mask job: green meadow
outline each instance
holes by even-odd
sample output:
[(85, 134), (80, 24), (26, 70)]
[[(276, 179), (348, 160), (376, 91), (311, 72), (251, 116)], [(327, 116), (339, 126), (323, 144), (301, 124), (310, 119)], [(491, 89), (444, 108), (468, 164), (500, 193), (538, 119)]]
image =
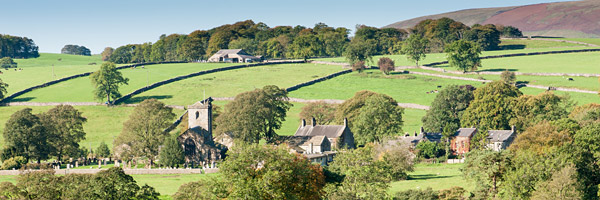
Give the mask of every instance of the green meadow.
[(578, 44), (560, 41), (550, 41), (542, 40), (528, 39), (530, 40), (524, 39), (501, 39), (501, 42), (499, 46), (500, 48), (505, 50), (516, 49), (535, 49), (550, 48), (573, 47), (577, 47), (586, 46), (584, 45)]
[[(175, 77), (201, 71), (235, 65), (230, 63), (178, 63), (176, 64), (165, 64), (144, 66), (144, 68), (138, 67), (134, 69), (130, 68), (120, 70), (124, 77), (130, 78), (128, 85), (122, 85), (119, 89), (122, 95), (129, 93), (153, 83), (169, 79)], [(35, 90), (20, 96), (12, 101), (46, 102), (104, 102), (106, 99), (99, 100), (94, 98), (93, 93), (94, 88), (89, 76), (66, 81), (40, 89)]]
[(170, 105), (188, 105), (198, 100), (203, 98), (204, 94), (214, 97), (234, 97), (240, 93), (253, 90), (257, 88), (261, 88), (266, 85), (276, 85), (281, 88), (285, 88), (331, 74), (343, 70), (340, 66), (313, 64), (283, 64), (279, 65), (271, 65), (226, 71), (203, 75), (179, 81), (166, 85), (158, 87), (135, 96), (125, 103), (137, 103), (148, 98), (156, 98)]
[(474, 183), (465, 179), (460, 169), (464, 164), (416, 164), (413, 172), (408, 173), (409, 177), (407, 180), (395, 181), (390, 184), (389, 193), (393, 194), (400, 191), (413, 190), (432, 188), (434, 190), (448, 189), (456, 186), (461, 187), (468, 191), (473, 191), (475, 187)]

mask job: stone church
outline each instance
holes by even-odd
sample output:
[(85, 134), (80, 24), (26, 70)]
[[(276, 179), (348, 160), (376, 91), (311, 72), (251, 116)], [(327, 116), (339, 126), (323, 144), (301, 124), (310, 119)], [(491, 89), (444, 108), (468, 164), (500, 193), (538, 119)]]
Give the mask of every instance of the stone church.
[(224, 158), (227, 147), (213, 141), (212, 126), (212, 98), (208, 98), (208, 99), (201, 101), (189, 106), (187, 111), (188, 123), (188, 129), (177, 138), (184, 149), (186, 163), (194, 165), (205, 163), (210, 163)]

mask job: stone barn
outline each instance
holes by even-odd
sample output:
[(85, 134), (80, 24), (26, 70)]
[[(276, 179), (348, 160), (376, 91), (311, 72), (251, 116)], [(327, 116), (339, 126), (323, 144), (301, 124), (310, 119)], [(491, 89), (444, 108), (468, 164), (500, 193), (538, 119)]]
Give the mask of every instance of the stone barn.
[(242, 49), (221, 49), (207, 60), (210, 62), (223, 62), (240, 63), (244, 63), (257, 62), (261, 61), (261, 58), (254, 56), (250, 55), (247, 53)]
[(225, 153), (227, 149), (226, 147), (213, 141), (212, 128), (212, 98), (208, 98), (207, 100), (201, 101), (189, 106), (188, 107), (187, 115), (188, 119), (188, 129), (177, 138), (184, 150), (186, 163), (196, 165), (203, 163), (210, 163), (224, 158)]

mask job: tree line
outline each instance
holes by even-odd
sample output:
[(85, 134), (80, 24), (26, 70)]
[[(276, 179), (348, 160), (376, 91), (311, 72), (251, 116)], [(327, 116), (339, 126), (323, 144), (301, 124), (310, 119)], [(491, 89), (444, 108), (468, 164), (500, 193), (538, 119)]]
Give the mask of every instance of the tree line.
[(35, 44), (33, 40), (26, 37), (22, 37), (7, 35), (0, 34), (0, 58), (6, 57), (15, 58), (35, 58), (39, 57), (38, 48)]
[(88, 48), (84, 46), (75, 45), (67, 44), (69, 45), (65, 45), (61, 50), (61, 54), (82, 55), (85, 56), (91, 56), (91, 52)]
[[(457, 40), (462, 39), (476, 42), (482, 46), (484, 50), (497, 50), (500, 36), (513, 37), (518, 37), (522, 36), (519, 30), (511, 26), (479, 25), (468, 26), (447, 18), (435, 20), (425, 20), (408, 30), (393, 28), (377, 28), (364, 25), (357, 25), (354, 37), (349, 37), (350, 30), (343, 27), (331, 27), (323, 23), (318, 23), (312, 28), (301, 26), (284, 26), (270, 27), (263, 22), (256, 23), (250, 20), (224, 25), (208, 30), (198, 30), (186, 35), (182, 34), (161, 35), (155, 43), (132, 44), (124, 45), (115, 49), (108, 47), (102, 52), (103, 60), (118, 63), (132, 63), (170, 61), (190, 61), (205, 60), (221, 49), (244, 49), (247, 53), (273, 59), (289, 58), (334, 57), (360, 54), (371, 55), (396, 54), (401, 53), (403, 42), (411, 35), (416, 34), (430, 41), (426, 47), (428, 52), (442, 52), (445, 45)], [(355, 61), (365, 61), (362, 57)], [(353, 64), (356, 59), (349, 59)]]

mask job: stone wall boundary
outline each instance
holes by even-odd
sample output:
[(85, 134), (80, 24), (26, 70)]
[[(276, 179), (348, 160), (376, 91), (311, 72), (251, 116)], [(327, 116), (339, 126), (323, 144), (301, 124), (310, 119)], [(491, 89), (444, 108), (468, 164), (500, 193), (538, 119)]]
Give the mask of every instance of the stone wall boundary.
[[(198, 168), (191, 169), (123, 169), (126, 174), (130, 175), (153, 174), (203, 174), (218, 173), (220, 169), (216, 168), (208, 168), (204, 169)], [(78, 174), (94, 174), (109, 168), (104, 169), (63, 169), (55, 170), (55, 175)], [(0, 175), (4, 176), (5, 175), (19, 175), (26, 172), (35, 171), (42, 171), (40, 170), (0, 170)]]
[(219, 68), (208, 70), (193, 73), (185, 75), (179, 76), (165, 80), (153, 83), (148, 86), (138, 89), (115, 100), (112, 104), (119, 104), (127, 100), (136, 95), (144, 92), (167, 84), (186, 79), (198, 76), (212, 73), (244, 68), (261, 66), (270, 65), (287, 64), (298, 63), (303, 63), (306, 61), (300, 60), (287, 60), (285, 61), (276, 61), (257, 63), (250, 64), (244, 65), (238, 65)]
[[(82, 73), (73, 75), (66, 77), (61, 78), (44, 83), (30, 87), (20, 91), (14, 93), (6, 97), (0, 101), (0, 103), (5, 103), (9, 102), (15, 98), (26, 93), (33, 91), (33, 90), (42, 88), (50, 86), (58, 83), (77, 78), (91, 75), (94, 72), (84, 72), (86, 73)], [(129, 65), (127, 65), (116, 67), (117, 70), (134, 67), (146, 65), (164, 64), (181, 63), (185, 63), (187, 62), (179, 61), (168, 61), (164, 62), (158, 62), (140, 63)]]

